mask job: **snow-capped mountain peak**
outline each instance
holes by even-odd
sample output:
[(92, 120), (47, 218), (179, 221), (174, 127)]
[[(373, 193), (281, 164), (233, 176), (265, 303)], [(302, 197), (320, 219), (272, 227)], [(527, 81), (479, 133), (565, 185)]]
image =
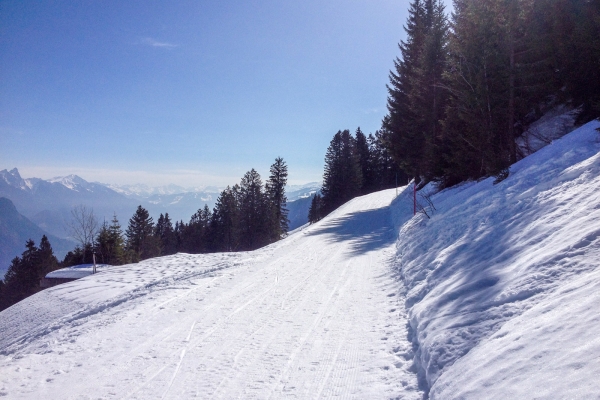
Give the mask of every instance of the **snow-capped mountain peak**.
[(9, 186), (25, 190), (26, 190), (30, 187), (25, 180), (21, 177), (19, 172), (17, 168), (13, 168), (13, 169), (9, 171), (6, 169), (0, 171), (0, 181), (6, 182)]
[(64, 177), (57, 177), (46, 180), (51, 183), (59, 183), (69, 189), (74, 190), (78, 190), (78, 188), (86, 188), (89, 186), (89, 182), (78, 176), (74, 174), (69, 175)]

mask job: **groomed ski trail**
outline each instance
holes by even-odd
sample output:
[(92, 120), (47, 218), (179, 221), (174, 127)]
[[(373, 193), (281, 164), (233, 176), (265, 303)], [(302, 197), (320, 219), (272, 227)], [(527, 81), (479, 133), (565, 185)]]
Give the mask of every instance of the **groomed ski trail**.
[[(193, 398), (220, 399), (342, 398), (347, 399), (395, 398), (420, 399), (424, 395), (418, 388), (416, 375), (411, 371), (413, 356), (407, 333), (403, 290), (391, 267), (395, 252), (396, 233), (392, 225), (389, 205), (395, 196), (395, 190), (387, 190), (354, 199), (320, 222), (296, 232), (280, 242), (257, 251), (237, 254), (195, 255), (180, 254), (151, 260), (127, 267), (137, 269), (135, 275), (122, 268), (104, 285), (136, 285), (130, 280), (144, 277), (144, 268), (158, 276), (170, 276), (159, 284), (149, 285), (132, 296), (125, 288), (121, 300), (108, 307), (86, 305), (85, 290), (102, 293), (102, 285), (84, 285), (84, 281), (98, 279), (101, 274), (38, 294), (27, 300), (30, 307), (52, 295), (64, 302), (69, 315), (44, 322), (45, 327), (36, 327), (35, 334), (20, 332), (27, 339), (6, 343), (0, 363), (0, 392), (13, 398), (80, 399), (94, 398), (179, 399)], [(229, 267), (203, 274), (193, 274), (194, 262), (207, 266), (228, 263)], [(74, 319), (73, 304), (82, 304), (96, 311)]]

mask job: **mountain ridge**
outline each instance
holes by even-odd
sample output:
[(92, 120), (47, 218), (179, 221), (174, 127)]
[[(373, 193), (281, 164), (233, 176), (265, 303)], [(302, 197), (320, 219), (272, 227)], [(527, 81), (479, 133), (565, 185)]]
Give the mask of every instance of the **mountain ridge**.
[(64, 257), (66, 253), (74, 248), (75, 243), (67, 240), (61, 239), (46, 232), (18, 212), (14, 204), (8, 199), (4, 197), (0, 197), (0, 279), (3, 277), (13, 258), (20, 255), (25, 249), (25, 244), (28, 239), (32, 239), (38, 246), (43, 235), (47, 236), (52, 246), (56, 256), (60, 259)]

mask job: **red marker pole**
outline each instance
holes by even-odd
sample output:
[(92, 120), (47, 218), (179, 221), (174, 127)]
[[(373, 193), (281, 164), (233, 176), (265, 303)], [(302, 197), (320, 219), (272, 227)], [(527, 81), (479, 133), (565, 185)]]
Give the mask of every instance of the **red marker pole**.
[(413, 187), (413, 204), (414, 206), (413, 211), (413, 215), (416, 215), (416, 183), (416, 179), (415, 179)]

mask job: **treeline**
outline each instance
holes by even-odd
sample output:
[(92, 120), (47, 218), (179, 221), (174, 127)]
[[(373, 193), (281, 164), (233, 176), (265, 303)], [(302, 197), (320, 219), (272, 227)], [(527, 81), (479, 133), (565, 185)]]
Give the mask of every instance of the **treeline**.
[(404, 172), (420, 181), (437, 181), (444, 187), (466, 180), (488, 176), (507, 177), (509, 166), (521, 157), (515, 141), (529, 125), (555, 104), (568, 103), (580, 110), (578, 122), (584, 122), (600, 116), (600, 2), (587, 0), (454, 0), (454, 9), (448, 21), (441, 0), (412, 0), (405, 28), (408, 37), (399, 44), (400, 55), (390, 76), (387, 116), (383, 119), (381, 135), (388, 149)]
[(393, 187), (406, 182), (407, 176), (395, 163), (383, 140), (381, 132), (377, 131), (367, 137), (358, 127), (353, 137), (349, 130), (338, 131), (331, 141), (326, 153), (322, 188), (320, 193), (315, 194), (312, 199), (308, 217), (309, 222), (313, 223), (319, 220), (341, 205), (354, 197)]
[(271, 166), (269, 179), (263, 184), (260, 176), (256, 170), (252, 169), (243, 176), (240, 183), (225, 189), (221, 192), (212, 211), (206, 205), (193, 214), (189, 222), (171, 220), (168, 213), (161, 214), (155, 223), (147, 210), (140, 205), (130, 219), (124, 233), (115, 215), (110, 225), (103, 224), (93, 241), (79, 246), (65, 257), (63, 264), (67, 266), (90, 262), (94, 252), (98, 262), (113, 265), (135, 262), (154, 257), (174, 254), (178, 252), (200, 253), (253, 250), (274, 242), (284, 237), (288, 229), (285, 188), (288, 174), (286, 162), (281, 158), (277, 158)]
[(60, 264), (54, 254), (50, 243), (45, 234), (41, 239), (39, 247), (36, 246), (34, 241), (30, 239), (26, 243), (26, 248), (21, 257), (16, 257), (12, 261), (10, 266), (4, 277), (0, 282), (0, 311), (41, 290), (39, 286), (40, 280), (48, 273), (61, 267)]
[(246, 173), (239, 184), (227, 188), (221, 192), (212, 211), (206, 206), (195, 213), (188, 223), (181, 221), (172, 222), (168, 214), (161, 214), (156, 222), (142, 206), (138, 207), (124, 232), (115, 214), (110, 224), (105, 222), (98, 230), (92, 210), (81, 206), (72, 213), (74, 218), (73, 229), (80, 243), (59, 262), (53, 252), (51, 245), (46, 236), (42, 238), (38, 248), (32, 240), (27, 241), (26, 248), (21, 257), (14, 258), (3, 280), (0, 280), (0, 311), (41, 290), (40, 281), (46, 274), (57, 269), (75, 265), (92, 263), (94, 255), (97, 263), (115, 265), (131, 263), (154, 257), (174, 254), (178, 252), (199, 253), (254, 250), (279, 240), (287, 234), (288, 224), (285, 189), (288, 174), (286, 162), (281, 158), (277, 158), (270, 168), (270, 175), (264, 186), (259, 174), (253, 169)]

